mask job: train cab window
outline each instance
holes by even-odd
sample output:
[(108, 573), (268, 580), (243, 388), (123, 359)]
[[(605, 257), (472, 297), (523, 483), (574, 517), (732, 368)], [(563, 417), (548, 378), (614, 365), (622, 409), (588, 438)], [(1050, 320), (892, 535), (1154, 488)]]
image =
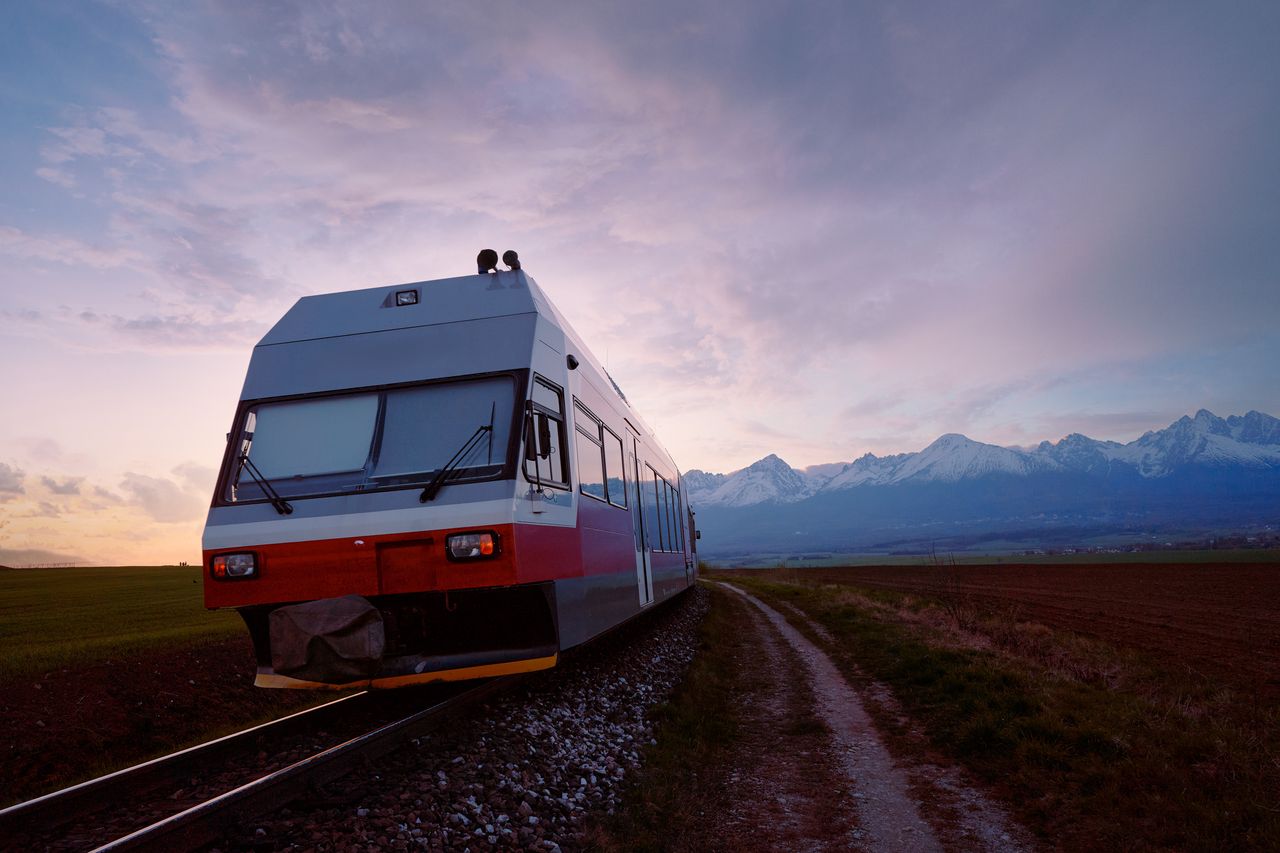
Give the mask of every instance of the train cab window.
[(580, 405), (575, 405), (575, 434), (579, 488), (582, 493), (602, 501), (607, 501), (603, 449), (600, 438), (601, 424)]
[(535, 404), (547, 410), (563, 415), (563, 399), (561, 390), (542, 379), (538, 376), (533, 386), (532, 399)]
[(376, 393), (261, 405), (250, 413), (245, 432), (250, 441), (247, 456), (265, 479), (292, 478), (362, 471), (367, 461), (378, 415), (379, 397)]
[(605, 468), (607, 476), (607, 498), (610, 504), (624, 509), (628, 506), (625, 476), (625, 457), (621, 439), (605, 426), (603, 433), (606, 464)]
[(516, 387), (512, 375), (495, 376), (451, 379), (374, 391), (360, 391), (252, 404), (244, 413), (234, 453), (228, 455), (222, 476), (225, 487), (217, 500), (232, 503), (268, 500), (273, 492), (285, 497), (316, 497), (422, 486), (448, 465), (453, 483), (514, 476), (512, 431), (516, 417)]
[[(542, 485), (565, 489), (569, 489), (569, 473), (567, 464), (564, 403), (561, 389), (539, 376), (535, 376), (525, 430), (525, 475), (528, 480)], [(542, 425), (545, 421), (546, 427), (544, 432)]]
[(504, 464), (509, 440), (514, 393), (511, 379), (504, 376), (464, 383), (451, 383), (393, 390), (386, 397), (383, 429), (373, 478), (399, 478), (423, 472), (439, 471), (481, 426), (488, 429), (460, 462), (462, 467), (484, 469)]

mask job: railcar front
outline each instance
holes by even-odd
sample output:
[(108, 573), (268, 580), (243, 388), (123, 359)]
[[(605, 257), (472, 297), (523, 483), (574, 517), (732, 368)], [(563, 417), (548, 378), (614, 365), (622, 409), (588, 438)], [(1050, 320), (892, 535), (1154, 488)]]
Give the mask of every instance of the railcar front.
[[(692, 583), (692, 545), (676, 522), (687, 515), (674, 466), (533, 280), (518, 270), (300, 299), (254, 350), (204, 533), (206, 607), (238, 609), (254, 641), (259, 687), (384, 687), (530, 671), (554, 666), (561, 651), (595, 636)], [(594, 429), (595, 443), (570, 439)], [(605, 453), (595, 465), (583, 447)]]

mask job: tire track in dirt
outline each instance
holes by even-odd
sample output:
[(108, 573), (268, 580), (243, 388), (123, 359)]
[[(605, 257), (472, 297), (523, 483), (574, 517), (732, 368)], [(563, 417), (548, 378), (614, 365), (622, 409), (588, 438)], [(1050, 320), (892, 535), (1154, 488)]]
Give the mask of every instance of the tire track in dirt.
[[(857, 692), (853, 690), (827, 655), (777, 612), (757, 598), (730, 584), (720, 584), (754, 605), (802, 661), (815, 701), (815, 711), (831, 732), (838, 765), (853, 788), (853, 806), (859, 819), (860, 831), (855, 831), (858, 846), (871, 850), (936, 851), (947, 849), (1018, 851), (1033, 849), (1028, 832), (1013, 824), (1004, 811), (966, 781), (956, 768), (942, 768), (923, 763), (905, 768), (897, 765), (882, 741)], [(921, 804), (912, 793), (912, 787), (928, 790), (933, 812), (947, 816), (936, 829), (922, 816)], [(893, 696), (880, 684), (870, 700), (893, 704)], [(820, 637), (823, 629), (810, 624)]]

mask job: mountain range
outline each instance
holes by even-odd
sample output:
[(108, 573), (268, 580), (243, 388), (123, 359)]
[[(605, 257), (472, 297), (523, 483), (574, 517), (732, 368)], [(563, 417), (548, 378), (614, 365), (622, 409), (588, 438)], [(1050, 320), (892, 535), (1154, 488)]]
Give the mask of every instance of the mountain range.
[(746, 550), (794, 550), (805, 538), (813, 548), (908, 547), (945, 539), (958, 546), (998, 541), (1020, 545), (1076, 537), (1192, 535), (1206, 530), (1280, 525), (1280, 419), (1255, 411), (1223, 419), (1204, 409), (1126, 444), (1093, 439), (1077, 433), (1030, 448), (1004, 447), (979, 442), (958, 434), (944, 434), (921, 451), (879, 457), (870, 453), (847, 463), (826, 464), (797, 471), (773, 453), (743, 469), (725, 474), (690, 470), (682, 478), (704, 534), (703, 552)]

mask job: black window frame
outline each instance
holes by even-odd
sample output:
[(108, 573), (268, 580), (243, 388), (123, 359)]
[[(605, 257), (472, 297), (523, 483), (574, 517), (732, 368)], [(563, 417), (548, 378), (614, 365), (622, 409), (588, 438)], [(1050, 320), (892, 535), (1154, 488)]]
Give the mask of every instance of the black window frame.
[[(528, 387), (529, 391), (526, 402), (524, 426), (520, 431), (520, 442), (526, 445), (526, 452), (521, 454), (521, 467), (525, 478), (529, 483), (566, 491), (572, 491), (572, 472), (569, 459), (565, 409), (565, 393), (563, 387), (535, 372)], [(538, 474), (530, 475), (527, 451), (527, 444), (529, 436), (535, 428), (533, 416), (539, 413), (545, 414), (557, 427), (559, 440), (561, 473), (565, 479), (561, 481), (544, 479)], [(559, 397), (560, 408), (558, 412), (534, 399), (534, 391), (538, 384), (555, 393)], [(535, 472), (537, 463), (535, 459)]]
[[(621, 439), (610, 427), (576, 396), (572, 399), (574, 403), (574, 420), (575, 434), (580, 433), (594, 443), (600, 452), (605, 497), (599, 497), (583, 490), (583, 485), (579, 476), (578, 493), (619, 509), (628, 510), (626, 463), (626, 451)], [(604, 438), (605, 432), (614, 440), (621, 451), (621, 470), (620, 474), (622, 503), (618, 503), (609, 485), (610, 473), (609, 459)], [(594, 426), (596, 435), (592, 435), (588, 426)]]
[[(581, 446), (577, 441), (577, 436), (581, 435), (595, 447), (600, 466), (602, 495), (596, 495), (586, 491), (582, 473), (585, 467), (580, 457), (577, 468), (579, 473), (577, 488), (578, 493), (602, 503), (608, 504), (608, 479), (604, 449), (601, 433), (603, 425), (575, 396), (574, 401), (575, 451), (581, 455)], [(592, 431), (587, 427), (594, 427), (594, 436)]]
[(621, 491), (622, 502), (618, 503), (614, 499), (613, 491), (609, 486), (609, 455), (607, 450), (604, 455), (605, 461), (604, 471), (605, 475), (606, 491), (609, 505), (625, 510), (629, 508), (626, 447), (621, 438), (606, 424), (601, 423), (602, 428), (613, 440), (617, 442), (617, 446), (621, 452), (621, 466), (620, 479), (622, 484)]
[[(228, 498), (228, 491), (245, 438), (246, 421), (250, 413), (264, 405), (376, 393), (380, 396), (373, 440), (365, 464), (377, 459), (381, 445), (387, 393), (403, 389), (506, 377), (511, 378), (514, 391), (527, 386), (529, 371), (517, 369), (443, 377), (424, 380), (335, 389), (318, 392), (271, 396), (240, 401), (237, 406), (211, 504), (215, 507), (233, 507), (272, 503), (269, 496), (232, 500)], [(502, 470), (487, 476), (461, 476), (450, 482), (459, 484), (511, 480), (516, 478), (516, 459), (522, 439), (524, 416), (517, 396), (513, 396), (513, 412)], [(349, 496), (408, 490), (421, 490), (429, 478), (408, 482), (391, 482), (378, 486), (369, 486), (356, 490), (336, 490), (286, 496), (290, 501)]]
[(686, 551), (686, 543), (682, 520), (683, 510), (682, 491), (679, 485), (672, 486), (675, 503), (673, 509), (673, 524), (675, 525), (676, 543), (678, 547), (678, 552), (683, 553)]
[(665, 513), (665, 500), (663, 496), (665, 480), (652, 465), (646, 465), (652, 476), (649, 480), (652, 487), (653, 509), (652, 531), (657, 535), (651, 536), (651, 550), (661, 552), (667, 552), (665, 540), (666, 536), (664, 519)]

